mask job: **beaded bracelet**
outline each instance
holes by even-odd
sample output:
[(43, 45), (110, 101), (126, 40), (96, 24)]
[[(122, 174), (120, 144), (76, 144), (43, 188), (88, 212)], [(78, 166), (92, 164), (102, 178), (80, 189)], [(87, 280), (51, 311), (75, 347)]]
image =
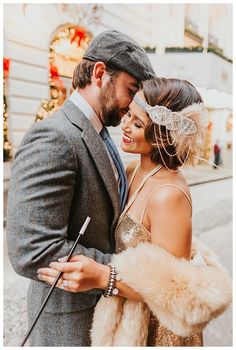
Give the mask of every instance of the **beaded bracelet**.
[(118, 289), (115, 287), (116, 283), (117, 272), (116, 272), (115, 268), (109, 265), (108, 265), (110, 269), (109, 279), (108, 282), (107, 289), (104, 291), (103, 296), (106, 298), (116, 295), (119, 293)]

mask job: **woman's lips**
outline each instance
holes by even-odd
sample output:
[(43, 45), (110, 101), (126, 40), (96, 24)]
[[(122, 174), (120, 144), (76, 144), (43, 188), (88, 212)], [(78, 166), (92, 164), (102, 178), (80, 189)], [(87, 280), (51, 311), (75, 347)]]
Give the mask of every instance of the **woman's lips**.
[(125, 134), (123, 134), (123, 138), (122, 139), (124, 143), (129, 144), (135, 141), (127, 135)]

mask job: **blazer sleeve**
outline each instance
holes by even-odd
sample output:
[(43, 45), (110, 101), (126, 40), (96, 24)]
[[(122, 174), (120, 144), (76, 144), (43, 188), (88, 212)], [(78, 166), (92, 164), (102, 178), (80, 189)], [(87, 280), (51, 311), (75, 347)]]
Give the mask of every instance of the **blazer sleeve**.
[[(15, 271), (22, 276), (32, 279), (37, 280), (37, 269), (43, 266), (47, 266), (50, 262), (68, 254), (74, 242), (67, 239), (68, 221), (70, 208), (73, 196), (76, 174), (78, 165), (73, 149), (63, 133), (56, 131), (51, 127), (47, 125), (38, 123), (31, 130), (24, 139), (16, 155), (12, 170), (9, 189), (7, 228), (9, 257)], [(94, 248), (86, 248), (79, 243), (74, 253), (85, 255), (94, 259), (100, 263), (106, 264), (110, 261), (111, 255), (105, 254)]]

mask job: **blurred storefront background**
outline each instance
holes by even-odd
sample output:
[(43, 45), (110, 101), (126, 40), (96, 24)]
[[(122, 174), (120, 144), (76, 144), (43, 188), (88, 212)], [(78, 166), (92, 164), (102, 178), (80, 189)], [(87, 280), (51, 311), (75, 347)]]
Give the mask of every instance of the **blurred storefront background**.
[[(115, 29), (126, 32), (140, 43), (148, 53), (157, 76), (172, 77), (187, 79), (198, 88), (208, 109), (207, 134), (204, 155), (206, 159), (213, 160), (213, 146), (218, 139), (222, 147), (230, 154), (232, 147), (232, 4), (44, 4), (4, 4), (4, 146), (5, 185), (10, 175), (11, 161), (26, 131), (36, 122), (46, 117), (60, 106), (72, 91), (71, 82), (73, 69), (80, 60), (87, 46), (92, 38), (106, 29)], [(110, 130), (119, 148), (121, 131), (119, 127)], [(131, 155), (124, 154), (119, 150), (126, 165), (131, 159)]]

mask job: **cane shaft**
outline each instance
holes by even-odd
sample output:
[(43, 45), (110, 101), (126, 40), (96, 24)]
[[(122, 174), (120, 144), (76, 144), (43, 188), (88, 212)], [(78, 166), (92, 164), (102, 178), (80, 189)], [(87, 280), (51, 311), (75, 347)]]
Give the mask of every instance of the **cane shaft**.
[[(21, 345), (22, 346), (24, 346), (28, 338), (35, 326), (42, 312), (48, 301), (60, 278), (62, 274), (62, 272), (59, 272), (56, 278), (47, 295), (36, 317), (26, 335)], [(65, 261), (66, 262), (68, 262), (74, 251), (78, 243), (80, 237), (85, 231), (91, 218), (87, 217), (80, 231), (78, 236), (71, 249)]]

